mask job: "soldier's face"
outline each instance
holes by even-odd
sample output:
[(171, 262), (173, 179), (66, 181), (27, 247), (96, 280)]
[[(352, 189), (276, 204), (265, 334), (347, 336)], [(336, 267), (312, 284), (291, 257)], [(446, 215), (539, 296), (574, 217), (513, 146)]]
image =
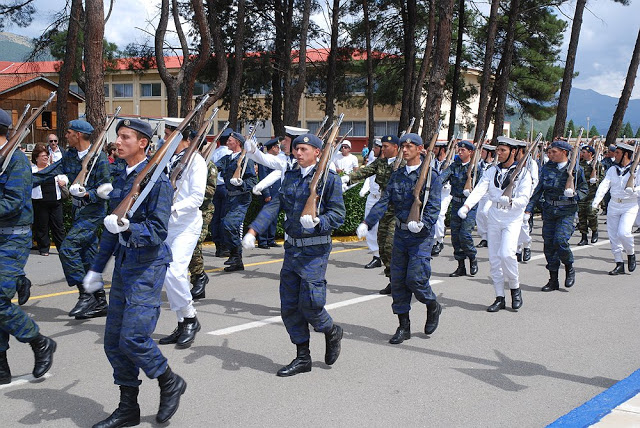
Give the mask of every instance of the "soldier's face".
[(280, 148), (278, 144), (273, 144), (267, 151), (267, 153), (274, 155), (278, 155), (280, 151)]
[(233, 152), (241, 151), (242, 147), (241, 148), (241, 143), (236, 139), (234, 137), (230, 136), (227, 141), (227, 147)]
[(506, 162), (509, 158), (511, 151), (509, 147), (504, 145), (498, 145), (496, 149), (496, 153), (498, 160), (498, 162), (502, 163)]
[(320, 154), (320, 149), (317, 148), (308, 144), (300, 143), (295, 146), (294, 150), (294, 154), (298, 163), (302, 167), (307, 167), (312, 165), (316, 163), (316, 161)]
[(621, 149), (616, 149), (614, 153), (614, 157), (615, 163), (621, 164), (620, 163), (624, 157), (625, 152)]
[(551, 147), (548, 151), (548, 156), (550, 161), (553, 162), (558, 163), (563, 162), (567, 160), (568, 153), (564, 150), (556, 147)]
[(376, 145), (374, 145), (373, 150), (374, 157), (379, 157), (381, 152), (381, 147)]
[(77, 148), (78, 143), (79, 139), (79, 132), (68, 129), (65, 134), (65, 137), (70, 147)]
[(138, 134), (134, 130), (122, 126), (118, 131), (118, 135), (115, 143), (116, 145), (116, 150), (118, 157), (123, 158), (131, 166), (137, 163), (136, 160), (144, 156), (145, 148), (149, 141), (145, 138), (138, 139)]
[(415, 159), (419, 156), (423, 148), (423, 146), (416, 146), (415, 144), (411, 143), (404, 143), (402, 146), (402, 150), (403, 158), (408, 162), (409, 162)]
[(387, 142), (383, 142), (382, 145), (382, 153), (385, 158), (390, 159), (397, 156), (398, 148), (398, 146), (392, 143)]
[(580, 159), (588, 161), (591, 160), (592, 156), (590, 152), (586, 150), (581, 150), (580, 155)]
[(465, 147), (458, 147), (457, 152), (458, 155), (463, 163), (465, 163), (469, 161), (471, 156), (472, 151)]
[(291, 153), (291, 143), (292, 141), (290, 137), (286, 135), (281, 144), (282, 149), (284, 152), (287, 155)]

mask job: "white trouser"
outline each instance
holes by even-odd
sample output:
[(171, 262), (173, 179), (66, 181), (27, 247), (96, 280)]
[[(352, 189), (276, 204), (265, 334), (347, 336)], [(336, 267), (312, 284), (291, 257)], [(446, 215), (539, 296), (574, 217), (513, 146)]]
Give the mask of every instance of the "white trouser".
[(190, 262), (202, 228), (202, 217), (201, 215), (196, 218), (188, 225), (174, 224), (169, 225), (168, 235), (165, 241), (170, 247), (173, 259), (167, 270), (164, 283), (167, 296), (170, 305), (170, 309), (175, 312), (179, 322), (182, 322), (185, 317), (191, 317), (195, 316), (195, 310), (192, 304), (192, 298), (190, 290), (190, 283), (188, 279), (188, 267)]
[(524, 248), (530, 248), (532, 240), (530, 236), (530, 229), (529, 222), (524, 220), (524, 217), (521, 223), (521, 226), (518, 239), (517, 249)]
[[(370, 251), (375, 257), (379, 257), (379, 248), (377, 240), (378, 224), (377, 222), (368, 232), (366, 235), (366, 239), (367, 245)], [(373, 196), (370, 192), (366, 199), (365, 210), (365, 219), (369, 213), (371, 209), (380, 198), (379, 196)]]
[(615, 262), (623, 262), (622, 251), (624, 250), (628, 256), (634, 254), (634, 238), (632, 231), (634, 221), (638, 212), (638, 204), (634, 201), (621, 203), (611, 199), (607, 208), (607, 230)]
[(487, 236), (490, 268), (496, 296), (505, 297), (504, 288), (505, 280), (508, 284), (510, 289), (515, 289), (519, 288), (519, 279), (518, 264), (515, 255), (518, 243), (518, 236), (521, 230), (522, 218), (522, 210), (517, 210), (512, 213), (509, 211), (499, 210), (493, 205), (488, 212), (488, 223)]
[(479, 207), (477, 211), (476, 218), (477, 231), (482, 240), (486, 240), (487, 238), (488, 211), (491, 206), (491, 202), (486, 194), (479, 201), (477, 206)]
[[(634, 222), (634, 227), (640, 227), (640, 209), (639, 210), (638, 213)], [(640, 196), (638, 199), (638, 203), (639, 209), (640, 207)]]
[[(452, 197), (450, 194), (450, 186), (442, 187), (441, 196), (441, 209), (436, 223), (436, 227), (434, 235), (435, 241), (440, 243), (444, 241), (445, 229), (445, 219)], [(457, 215), (457, 213), (454, 214)]]

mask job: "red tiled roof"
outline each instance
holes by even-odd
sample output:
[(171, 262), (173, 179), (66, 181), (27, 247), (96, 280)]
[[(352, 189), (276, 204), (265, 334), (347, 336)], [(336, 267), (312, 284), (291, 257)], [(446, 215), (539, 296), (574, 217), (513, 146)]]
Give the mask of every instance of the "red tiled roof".
[(0, 74), (0, 92), (1, 92), (19, 85), (35, 78), (39, 77), (37, 74), (32, 73), (28, 74), (16, 74), (6, 75)]

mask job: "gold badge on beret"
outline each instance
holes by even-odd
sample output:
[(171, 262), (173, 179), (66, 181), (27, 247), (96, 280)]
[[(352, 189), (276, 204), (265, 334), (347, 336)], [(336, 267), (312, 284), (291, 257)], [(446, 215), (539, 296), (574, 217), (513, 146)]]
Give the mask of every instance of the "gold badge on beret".
[(307, 143), (309, 142), (309, 138), (308, 137), (304, 137), (303, 140), (306, 144)]
[(131, 123), (129, 119), (125, 119), (123, 123), (125, 127), (126, 126), (130, 126)]

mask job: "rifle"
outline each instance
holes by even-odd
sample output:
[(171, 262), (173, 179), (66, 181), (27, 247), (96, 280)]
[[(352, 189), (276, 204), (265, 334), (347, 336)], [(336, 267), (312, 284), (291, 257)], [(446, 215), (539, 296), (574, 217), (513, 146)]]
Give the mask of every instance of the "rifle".
[[(600, 140), (595, 146), (595, 153), (593, 158), (593, 162), (592, 169), (589, 179), (597, 178), (599, 166), (600, 166), (600, 157), (602, 153), (602, 145)], [(596, 137), (593, 137), (590, 143), (590, 145), (595, 141)]]
[(325, 131), (320, 138), (320, 139), (324, 141), (327, 136), (331, 130), (332, 130), (335, 125), (336, 122), (333, 122)]
[(15, 129), (19, 128), (26, 116), (30, 108), (31, 107), (29, 103), (27, 103), (22, 113), (14, 127), (14, 129)]
[(328, 115), (325, 115), (317, 130), (315, 135), (319, 137), (322, 130), (322, 129), (326, 123), (328, 119)]
[(131, 191), (120, 203), (112, 213), (118, 217), (118, 222), (121, 226), (121, 219), (126, 217), (131, 218), (150, 192), (160, 175), (169, 161), (175, 150), (182, 138), (182, 133), (210, 96), (206, 94), (193, 110), (189, 112), (177, 128), (171, 134), (167, 141), (154, 155), (134, 180)]
[(637, 150), (638, 143), (637, 145), (636, 143), (636, 149), (634, 153), (634, 157), (632, 165), (629, 172), (630, 175), (625, 188), (629, 188), (634, 189), (635, 185), (636, 170), (640, 161), (640, 150)]
[[(247, 164), (249, 162), (243, 162), (246, 156), (246, 151), (243, 146), (243, 148), (237, 160), (237, 167), (233, 175), (232, 179), (239, 179), (241, 180), (245, 173)], [(258, 126), (251, 126), (250, 129), (249, 135), (247, 136), (247, 140), (252, 139), (254, 136)]]
[(87, 186), (88, 179), (97, 161), (99, 156), (103, 149), (108, 131), (120, 112), (121, 108), (119, 105), (110, 119), (108, 117), (106, 124), (96, 140), (90, 147), (88, 152), (82, 160), (81, 169), (72, 184), (78, 184), (83, 187)]
[[(152, 135), (152, 138), (156, 134), (161, 123), (161, 121), (159, 120), (156, 125), (151, 135)], [(149, 141), (149, 143), (146, 148), (145, 151), (145, 155), (148, 155), (149, 152), (151, 147), (151, 141)]]
[(330, 129), (332, 129), (331, 133), (323, 148), (322, 154), (319, 161), (316, 166), (316, 170), (309, 185), (310, 193), (300, 216), (311, 215), (312, 218), (317, 218), (320, 206), (320, 198), (317, 192), (318, 185), (320, 181), (326, 174), (330, 164), (330, 160), (335, 150), (336, 146), (334, 143), (338, 134), (340, 126), (344, 117), (343, 112), (332, 125)]
[[(399, 147), (398, 154), (395, 161), (394, 162), (393, 167), (393, 171), (395, 171), (399, 168), (401, 163), (402, 163), (403, 158), (402, 156), (401, 147)], [(415, 117), (413, 117), (410, 122), (406, 130), (403, 130), (400, 135), (400, 137), (401, 137), (410, 131), (415, 121)]]
[(457, 142), (459, 135), (460, 134), (455, 134), (449, 142), (447, 146), (446, 156), (443, 163), (441, 167), (441, 171), (444, 171), (451, 163), (453, 159), (455, 152), (455, 145)]
[(578, 163), (577, 159), (579, 158), (580, 146), (581, 137), (584, 129), (580, 127), (580, 131), (573, 149), (571, 159), (567, 170), (568, 174), (567, 183), (566, 181), (565, 190), (571, 189), (575, 191), (575, 181), (577, 178), (575, 175), (575, 169), (577, 172)]
[(518, 175), (521, 171), (527, 164), (530, 161), (529, 156), (538, 146), (544, 134), (539, 133), (534, 142), (529, 145), (526, 152), (521, 161), (517, 164), (515, 169), (511, 173), (508, 177), (510, 181), (509, 183), (503, 191), (502, 196), (508, 196), (510, 203), (513, 197), (513, 191), (515, 187), (515, 180)]
[[(432, 172), (431, 163), (433, 155), (433, 150), (442, 125), (442, 120), (440, 120), (428, 147), (426, 155), (422, 162), (419, 175), (415, 186), (413, 190), (413, 196), (414, 200), (411, 207), (407, 220), (407, 222), (415, 221), (416, 222), (420, 222), (430, 193)], [(423, 200), (420, 199), (420, 194), (426, 182), (426, 185)]]
[(47, 106), (53, 99), (57, 93), (54, 90), (45, 102), (34, 112), (31, 115), (26, 121), (23, 120), (20, 126), (16, 129), (0, 152), (0, 174), (4, 173), (11, 159), (13, 153), (25, 137), (30, 127), (41, 114)]
[(227, 120), (221, 129), (212, 142), (202, 149), (201, 153), (207, 164), (210, 162), (215, 148), (223, 132), (226, 130), (230, 123)]
[(208, 131), (212, 124), (213, 120), (220, 109), (215, 108), (211, 115), (201, 126), (195, 138), (191, 142), (184, 154), (175, 167), (171, 170), (170, 181), (174, 191), (177, 190), (177, 180), (181, 178), (183, 172), (190, 166), (195, 152), (200, 147), (200, 140)]
[(467, 170), (467, 176), (464, 188), (464, 190), (472, 191), (475, 184), (477, 172), (477, 167), (479, 159), (481, 152), (478, 147), (476, 147), (472, 157), (471, 157), (469, 166)]

